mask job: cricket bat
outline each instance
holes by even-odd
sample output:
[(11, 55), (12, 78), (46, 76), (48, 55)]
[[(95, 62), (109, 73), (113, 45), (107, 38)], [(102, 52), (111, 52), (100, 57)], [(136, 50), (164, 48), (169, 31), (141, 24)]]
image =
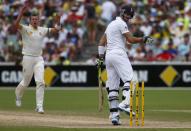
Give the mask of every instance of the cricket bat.
[(101, 67), (99, 67), (98, 70), (98, 86), (99, 84), (98, 91), (99, 92), (98, 95), (99, 95), (98, 98), (99, 99), (98, 104), (98, 109), (100, 113), (103, 109), (104, 96), (103, 91), (103, 82), (101, 78)]

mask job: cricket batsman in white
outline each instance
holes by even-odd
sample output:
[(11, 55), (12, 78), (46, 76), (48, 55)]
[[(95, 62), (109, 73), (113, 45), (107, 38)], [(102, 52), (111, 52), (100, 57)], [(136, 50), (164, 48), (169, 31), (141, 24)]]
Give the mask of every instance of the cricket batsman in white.
[[(129, 43), (141, 43), (146, 44), (153, 43), (153, 39), (152, 38), (148, 36), (142, 37), (134, 37), (130, 32), (128, 28), (129, 22), (129, 20), (133, 18), (134, 14), (134, 10), (131, 6), (127, 5), (126, 5), (121, 8), (120, 16), (118, 17), (114, 20), (108, 25), (104, 34), (101, 38), (98, 47), (99, 58), (98, 61), (98, 66), (102, 66), (104, 54), (105, 54), (105, 61), (108, 78), (106, 86), (108, 92), (108, 96), (110, 112), (110, 118), (113, 125), (119, 125), (121, 124), (120, 119), (120, 111), (123, 111), (128, 114), (130, 113), (130, 106), (129, 108), (130, 100), (130, 81), (132, 81), (133, 77), (133, 70), (127, 54), (126, 51), (126, 44)], [(120, 79), (123, 81), (124, 85), (122, 89), (123, 101), (120, 103), (118, 102), (119, 98), (119, 91)], [(132, 115), (135, 115), (134, 111)]]
[(40, 24), (38, 12), (32, 12), (30, 18), (30, 24), (28, 25), (19, 24), (22, 17), (24, 12), (30, 7), (31, 7), (31, 3), (30, 1), (26, 1), (23, 6), (14, 24), (15, 28), (19, 31), (22, 37), (22, 42), (23, 46), (22, 50), (23, 58), (22, 64), (23, 68), (23, 78), (22, 80), (16, 88), (15, 92), (16, 96), (16, 106), (20, 107), (22, 105), (21, 101), (24, 91), (29, 85), (31, 81), (33, 74), (35, 79), (36, 85), (36, 111), (39, 113), (43, 114), (44, 112), (43, 106), (44, 96), (44, 90), (45, 86), (44, 77), (44, 61), (42, 55), (43, 42), (43, 38), (48, 34), (50, 33), (54, 33), (58, 32), (61, 28), (61, 26), (57, 25), (56, 24), (54, 28), (50, 28), (40, 27), (39, 24)]

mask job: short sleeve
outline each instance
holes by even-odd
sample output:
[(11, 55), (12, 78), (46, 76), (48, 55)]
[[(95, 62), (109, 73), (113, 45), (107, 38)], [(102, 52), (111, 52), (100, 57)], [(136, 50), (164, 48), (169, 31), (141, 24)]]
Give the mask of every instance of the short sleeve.
[(27, 30), (27, 26), (26, 26), (22, 24), (20, 24), (20, 26), (21, 28), (17, 30), (22, 34), (24, 34)]
[(121, 33), (123, 34), (129, 32), (129, 30), (127, 24), (121, 24), (119, 25)]
[(48, 34), (48, 31), (49, 33), (51, 29), (50, 28), (42, 27), (41, 28), (41, 32), (42, 32), (44, 36)]

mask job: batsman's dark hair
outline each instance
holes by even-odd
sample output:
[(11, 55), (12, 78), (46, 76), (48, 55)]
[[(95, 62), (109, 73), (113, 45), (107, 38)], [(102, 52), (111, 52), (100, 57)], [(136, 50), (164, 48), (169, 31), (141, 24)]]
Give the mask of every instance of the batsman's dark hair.
[(121, 17), (122, 16), (125, 14), (129, 15), (129, 17), (130, 15), (132, 19), (134, 15), (134, 10), (132, 6), (133, 5), (125, 5), (123, 6), (122, 7), (120, 13)]

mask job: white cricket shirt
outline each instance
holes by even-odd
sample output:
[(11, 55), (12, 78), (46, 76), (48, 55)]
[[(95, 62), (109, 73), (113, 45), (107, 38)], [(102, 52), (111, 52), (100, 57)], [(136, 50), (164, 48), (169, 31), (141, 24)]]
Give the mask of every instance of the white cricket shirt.
[(36, 56), (41, 56), (42, 54), (43, 43), (43, 39), (48, 32), (48, 28), (43, 27), (39, 27), (36, 29), (34, 29), (31, 25), (27, 26), (25, 25), (21, 25), (21, 29), (19, 29), (20, 32), (22, 36), (22, 40), (23, 46), (22, 53), (23, 55)]
[(123, 21), (121, 17), (116, 17), (116, 20), (112, 21), (108, 26), (105, 32), (105, 33), (107, 37), (107, 52), (114, 51), (114, 50), (119, 51), (126, 52), (126, 39), (124, 35), (123, 34), (127, 32), (129, 32), (127, 24)]

